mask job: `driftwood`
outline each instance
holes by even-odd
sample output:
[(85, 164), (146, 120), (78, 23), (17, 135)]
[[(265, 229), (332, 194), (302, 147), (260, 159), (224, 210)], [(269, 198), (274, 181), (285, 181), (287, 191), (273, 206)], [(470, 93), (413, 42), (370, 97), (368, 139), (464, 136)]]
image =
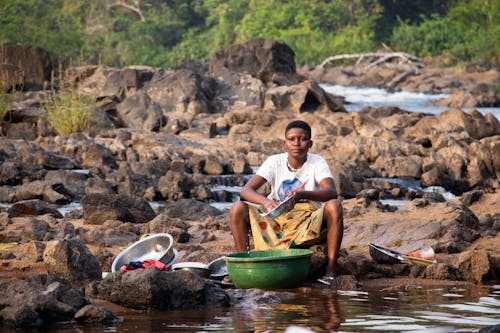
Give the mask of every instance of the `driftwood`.
[(132, 0), (132, 4), (127, 3), (125, 0), (118, 0), (113, 4), (110, 6), (119, 6), (127, 9), (137, 14), (139, 17), (141, 21), (145, 21), (145, 18), (140, 8), (141, 1), (139, 0)]
[(365, 68), (366, 69), (376, 66), (393, 58), (398, 58), (403, 61), (409, 63), (417, 64), (419, 65), (421, 61), (418, 57), (402, 52), (374, 52), (372, 53), (344, 54), (340, 55), (332, 56), (324, 60), (320, 65), (320, 67), (324, 67), (328, 63), (333, 61), (349, 59), (357, 59), (356, 64), (361, 63), (364, 59), (376, 60), (369, 63)]

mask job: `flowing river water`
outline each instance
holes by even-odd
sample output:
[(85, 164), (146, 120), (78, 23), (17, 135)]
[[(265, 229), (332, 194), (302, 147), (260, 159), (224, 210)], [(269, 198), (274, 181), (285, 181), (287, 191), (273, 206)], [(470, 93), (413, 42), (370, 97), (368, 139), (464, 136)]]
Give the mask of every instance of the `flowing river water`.
[[(500, 285), (498, 281), (488, 285), (475, 285), (422, 280), (398, 282), (394, 280), (388, 285), (367, 284), (357, 291), (348, 291), (325, 288), (302, 287), (290, 290), (273, 291), (228, 289), (233, 302), (231, 307), (168, 311), (135, 311), (118, 307), (112, 309), (123, 321), (111, 324), (77, 324), (73, 322), (55, 324), (37, 332), (69, 333), (74, 332), (237, 332), (282, 332), (293, 333), (316, 332), (429, 332), (433, 333), (456, 332), (478, 332), (482, 327), (500, 325)], [(427, 107), (430, 102), (446, 96), (415, 93), (390, 93), (380, 89), (347, 87), (323, 85), (326, 91), (343, 96), (352, 104), (345, 105), (349, 111), (359, 110), (365, 106), (396, 106), (409, 111), (435, 114), (447, 108)], [(500, 119), (500, 108), (479, 108), (482, 113), (490, 112)], [(240, 188), (228, 186), (213, 190), (224, 190), (236, 194)], [(62, 212), (81, 208), (77, 202), (67, 207), (60, 208)], [(230, 203), (213, 203), (218, 208), (227, 209)], [(0, 333), (14, 332), (0, 326)]]

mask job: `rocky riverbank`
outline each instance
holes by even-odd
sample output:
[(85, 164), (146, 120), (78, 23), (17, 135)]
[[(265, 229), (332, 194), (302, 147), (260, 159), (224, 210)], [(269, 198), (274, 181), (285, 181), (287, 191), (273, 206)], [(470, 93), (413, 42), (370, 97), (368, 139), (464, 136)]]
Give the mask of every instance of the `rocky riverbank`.
[[(474, 111), (466, 112), (454, 107), (438, 115), (417, 114), (394, 108), (367, 108), (359, 112), (345, 113), (342, 97), (326, 94), (317, 82), (332, 82), (309, 74), (320, 70), (296, 72), (292, 49), (281, 42), (254, 40), (220, 52), (209, 62), (188, 62), (174, 69), (142, 67), (114, 68), (95, 66), (72, 68), (70, 77), (82, 92), (97, 97), (98, 104), (92, 115), (92, 128), (87, 132), (61, 136), (47, 122), (41, 103), (47, 92), (39, 89), (48, 78), (41, 75), (24, 76), (31, 91), (18, 92), (1, 125), (0, 150), (0, 202), (5, 204), (0, 213), (0, 316), (4, 325), (37, 326), (47, 321), (76, 319), (80, 320), (111, 321), (117, 319), (105, 308), (92, 305), (93, 300), (99, 299), (135, 309), (165, 309), (231, 305), (231, 292), (212, 282), (184, 272), (161, 272), (153, 268), (140, 272), (114, 273), (102, 280), (101, 273), (109, 271), (114, 257), (125, 247), (147, 233), (168, 232), (173, 236), (179, 255), (178, 261), (209, 261), (234, 251), (228, 223), (228, 213), (212, 207), (209, 202), (233, 200), (230, 192), (212, 190), (216, 185), (241, 186), (257, 166), (270, 154), (281, 151), (284, 128), (291, 119), (304, 119), (313, 126), (313, 151), (325, 157), (334, 173), (337, 189), (343, 199), (345, 229), (340, 266), (339, 288), (355, 290), (371, 279), (391, 277), (464, 281), (468, 283), (488, 283), (500, 277), (500, 196), (498, 192), (500, 175), (500, 124), (495, 117)], [(388, 265), (377, 263), (368, 254), (367, 242), (378, 243), (405, 253), (429, 246), (436, 252), (437, 263), (430, 266), (401, 263)], [(455, 194), (457, 199), (447, 202), (440, 193), (420, 191), (390, 182), (387, 178), (418, 179), (423, 186), (441, 186)], [(325, 262), (324, 246), (315, 246), (309, 285), (315, 287), (314, 279), (322, 272)], [(56, 208), (72, 202), (80, 202), (82, 207), (62, 215)], [(405, 199), (409, 202), (399, 207), (382, 204), (380, 199)], [(46, 62), (31, 56), (31, 67), (43, 66), (37, 73), (45, 73)], [(496, 76), (487, 85), (498, 84), (498, 73), (495, 68)], [(450, 93), (455, 82), (462, 82), (458, 78), (447, 85)], [(152, 202), (161, 203), (158, 209), (152, 209)]]

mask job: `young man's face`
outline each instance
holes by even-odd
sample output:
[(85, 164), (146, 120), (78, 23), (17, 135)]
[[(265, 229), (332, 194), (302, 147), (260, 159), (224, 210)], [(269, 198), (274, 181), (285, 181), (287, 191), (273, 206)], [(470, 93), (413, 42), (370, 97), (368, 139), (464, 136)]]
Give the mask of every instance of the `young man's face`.
[(312, 141), (310, 137), (308, 132), (301, 128), (291, 128), (286, 132), (285, 137), (284, 145), (289, 155), (294, 158), (298, 159), (302, 158), (307, 155), (308, 150), (312, 147)]

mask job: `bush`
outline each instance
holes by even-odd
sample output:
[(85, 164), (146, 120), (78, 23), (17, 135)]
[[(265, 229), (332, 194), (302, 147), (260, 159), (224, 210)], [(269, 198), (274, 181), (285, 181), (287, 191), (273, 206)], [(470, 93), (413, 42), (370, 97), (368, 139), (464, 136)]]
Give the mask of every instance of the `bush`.
[(53, 90), (43, 102), (43, 106), (47, 111), (47, 120), (56, 131), (61, 135), (68, 135), (75, 132), (83, 132), (89, 128), (89, 124), (90, 116), (95, 107), (95, 99), (89, 96), (84, 95), (78, 92), (75, 86), (66, 86), (59, 90), (60, 91)]
[(5, 116), (7, 113), (7, 108), (12, 99), (12, 95), (5, 92), (0, 91), (0, 125), (4, 120)]

